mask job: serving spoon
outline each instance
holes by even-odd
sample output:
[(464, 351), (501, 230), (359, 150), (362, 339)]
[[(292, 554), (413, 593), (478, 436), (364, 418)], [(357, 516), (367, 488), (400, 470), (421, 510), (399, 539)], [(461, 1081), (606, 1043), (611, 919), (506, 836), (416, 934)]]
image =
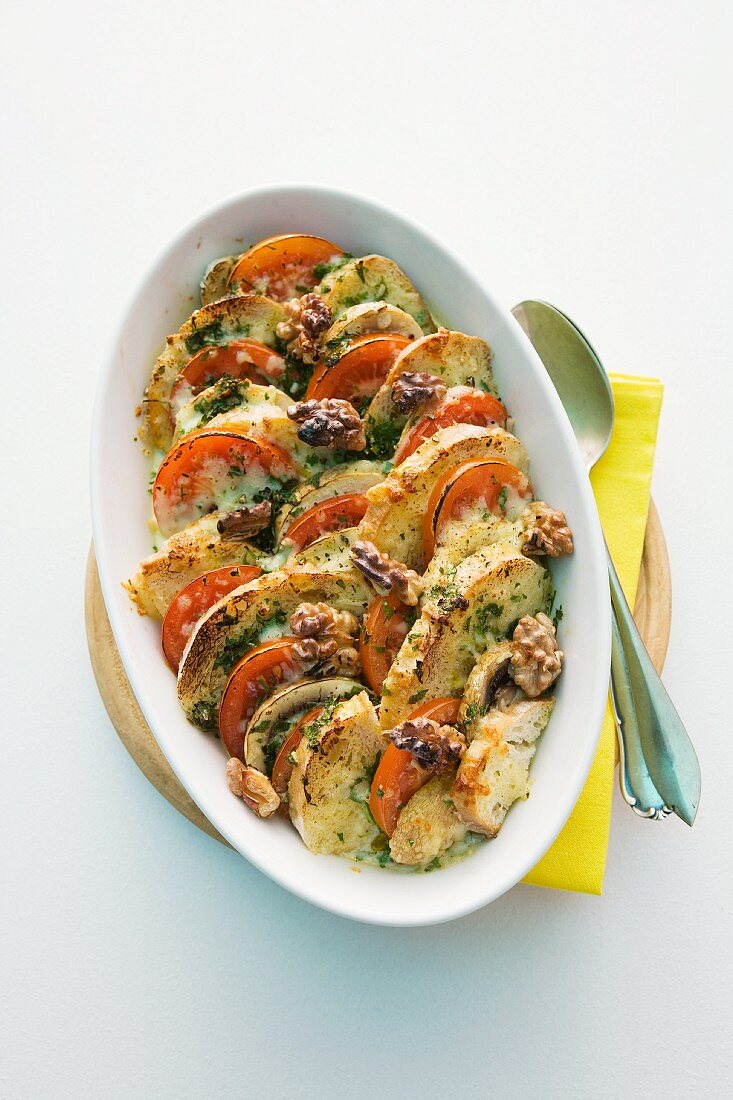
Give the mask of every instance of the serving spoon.
[[(699, 763), (689, 737), (642, 642), (607, 547), (612, 615), (611, 694), (619, 742), (619, 777), (622, 796), (638, 815), (659, 820), (673, 812), (689, 825), (693, 825), (699, 804), (701, 781)], [(577, 326), (563, 313), (546, 302), (527, 299), (511, 311), (536, 349), (564, 406), (576, 436), (588, 473), (606, 450), (614, 429), (614, 399), (608, 377), (595, 351)]]

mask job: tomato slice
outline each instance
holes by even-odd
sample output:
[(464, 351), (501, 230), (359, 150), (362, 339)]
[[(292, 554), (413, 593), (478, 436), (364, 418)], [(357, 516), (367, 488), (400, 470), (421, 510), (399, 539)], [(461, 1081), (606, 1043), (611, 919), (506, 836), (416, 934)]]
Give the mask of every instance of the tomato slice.
[(219, 432), (202, 430), (189, 435), (172, 449), (160, 467), (153, 486), (153, 507), (160, 531), (167, 537), (206, 513), (216, 509), (222, 495), (264, 475), (285, 481), (296, 476), (297, 472), (289, 453), (274, 444), (233, 432)]
[(395, 464), (402, 462), (438, 430), (458, 423), (485, 426), (495, 423), (502, 427), (506, 425), (507, 411), (502, 402), (492, 395), (479, 390), (474, 390), (451, 397), (449, 394), (431, 415), (421, 418), (410, 430), (397, 450), (394, 459)]
[(223, 744), (229, 755), (244, 760), (244, 740), (247, 724), (260, 704), (280, 684), (294, 680), (303, 675), (303, 667), (293, 653), (293, 646), (297, 639), (293, 637), (285, 637), (262, 643), (248, 652), (233, 669), (225, 686), (219, 710), (219, 729)]
[(284, 538), (292, 541), (296, 552), (311, 544), (314, 540), (326, 533), (354, 526), (363, 518), (369, 502), (364, 494), (350, 493), (334, 497), (320, 502), (305, 511), (292, 522), (285, 532)]
[(285, 234), (266, 239), (256, 244), (241, 257), (232, 271), (228, 281), (229, 285), (237, 284), (246, 292), (260, 292), (278, 301), (283, 301), (310, 290), (320, 282), (324, 273), (319, 266), (333, 263), (344, 255), (343, 251), (330, 241), (311, 235)]
[[(372, 782), (369, 805), (373, 816), (379, 827), (389, 836), (393, 835), (401, 811), (410, 799), (432, 776), (432, 770), (417, 763), (411, 753), (390, 744), (381, 757)], [(456, 722), (461, 700), (453, 697), (441, 697), (425, 702), (410, 713), (409, 718), (425, 717), (442, 724)]]
[(173, 390), (173, 397), (182, 390), (187, 390), (190, 395), (195, 395), (225, 375), (239, 379), (247, 379), (257, 384), (277, 384), (284, 374), (285, 364), (284, 358), (264, 344), (253, 340), (238, 340), (224, 346), (205, 347), (192, 358), (180, 373)]
[(496, 515), (512, 514), (515, 499), (527, 500), (532, 498), (532, 488), (526, 476), (510, 463), (500, 459), (470, 460), (446, 472), (433, 488), (423, 519), (423, 567), (427, 564), (433, 556), (435, 541), (442, 525), (452, 519), (459, 518), (461, 514), (471, 507), (481, 503), (486, 511)]
[(410, 609), (392, 594), (386, 597), (378, 596), (372, 601), (364, 619), (360, 639), (360, 655), (364, 676), (369, 687), (377, 694), (381, 694), (382, 686), (395, 657), (406, 637), (414, 618), (414, 609)]
[(389, 836), (393, 835), (402, 809), (413, 795), (430, 779), (432, 773), (419, 765), (408, 751), (389, 744), (382, 755), (376, 770), (372, 784), (369, 802), (371, 812), (379, 828)]
[(366, 398), (372, 398), (384, 381), (396, 358), (411, 341), (409, 337), (399, 334), (369, 334), (355, 338), (348, 348), (332, 366), (322, 363), (316, 367), (306, 392), (306, 399), (338, 398), (348, 400), (358, 406)]
[[(299, 720), (281, 746), (276, 757), (272, 771), (271, 781), (274, 788), (282, 799), (287, 792), (288, 786), (293, 769), (293, 764), (290, 758), (300, 742), (307, 726), (318, 718), (324, 709), (323, 704), (312, 709)], [(286, 802), (281, 802), (280, 812), (285, 816), (290, 817)]]
[(162, 628), (162, 646), (165, 657), (172, 670), (177, 673), (186, 644), (197, 622), (209, 608), (232, 591), (260, 575), (262, 571), (258, 566), (235, 566), (218, 567), (203, 574), (186, 585), (173, 599), (164, 618)]
[(411, 719), (422, 717), (430, 719), (442, 725), (456, 723), (461, 702), (461, 698), (449, 697), (440, 697), (433, 700), (428, 700), (417, 707), (409, 714)]

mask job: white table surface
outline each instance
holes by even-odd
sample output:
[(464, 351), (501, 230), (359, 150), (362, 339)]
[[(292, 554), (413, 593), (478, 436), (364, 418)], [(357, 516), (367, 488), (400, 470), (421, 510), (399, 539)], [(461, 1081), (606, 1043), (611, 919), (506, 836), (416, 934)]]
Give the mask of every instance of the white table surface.
[[(11, 3), (3, 5), (2, 341), (4, 469), (10, 466), (0, 544), (3, 573), (1, 798), (3, 890), (0, 906), (0, 1094), (8, 1098), (257, 1096), (358, 1097), (724, 1095), (730, 1085), (730, 566), (731, 527), (724, 470), (730, 474), (731, 372), (730, 136), (731, 4), (720, 2), (517, 2), (267, 3)], [(111, 730), (91, 676), (82, 621), (83, 576), (90, 534), (86, 468), (92, 393), (110, 332), (143, 267), (184, 221), (214, 201), (253, 184), (298, 179), (355, 187), (409, 212), (467, 257), (508, 306), (526, 296), (547, 297), (580, 321), (611, 370), (660, 375), (667, 385), (653, 490), (666, 529), (674, 579), (674, 618), (666, 680), (699, 750), (705, 787), (697, 825), (640, 822), (616, 797), (604, 897), (596, 898), (519, 886), (486, 910), (447, 926), (413, 931), (364, 927), (317, 911), (289, 895), (177, 816), (140, 775)]]

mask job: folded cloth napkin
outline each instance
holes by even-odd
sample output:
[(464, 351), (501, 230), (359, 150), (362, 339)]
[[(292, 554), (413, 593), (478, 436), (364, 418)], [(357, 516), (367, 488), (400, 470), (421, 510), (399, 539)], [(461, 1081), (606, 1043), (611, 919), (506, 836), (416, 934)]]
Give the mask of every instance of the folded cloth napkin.
[[(663, 390), (662, 383), (656, 379), (612, 374), (611, 382), (615, 400), (615, 428), (609, 448), (592, 472), (591, 481), (606, 538), (627, 599), (633, 608), (641, 562), (648, 510), (653, 462)], [(599, 894), (602, 890), (609, 834), (615, 763), (615, 731), (610, 703), (606, 710), (597, 751), (586, 784), (568, 821), (551, 848), (523, 881), (534, 885)]]

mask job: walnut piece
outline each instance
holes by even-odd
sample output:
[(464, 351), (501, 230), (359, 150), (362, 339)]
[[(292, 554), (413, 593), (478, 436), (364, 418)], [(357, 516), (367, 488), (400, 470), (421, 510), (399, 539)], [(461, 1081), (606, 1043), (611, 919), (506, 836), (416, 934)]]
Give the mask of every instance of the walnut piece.
[(554, 626), (548, 617), (540, 612), (535, 616), (523, 616), (519, 621), (513, 633), (511, 660), (513, 678), (517, 686), (522, 689), (528, 698), (535, 698), (547, 690), (558, 677), (562, 670), (563, 654), (557, 645)]
[(286, 352), (290, 357), (299, 359), (311, 365), (318, 359), (320, 339), (331, 324), (332, 318), (330, 309), (317, 293), (309, 293), (299, 298), (295, 298), (283, 303), (288, 318), (276, 326), (276, 335), (287, 344)]
[(436, 722), (423, 716), (412, 719), (407, 719), (391, 730), (389, 736), (391, 741), (397, 748), (409, 751), (419, 765), (437, 775), (442, 775), (458, 765), (467, 747), (464, 735), (449, 725), (441, 726)]
[(272, 511), (271, 501), (264, 501), (248, 508), (243, 508), (229, 513), (221, 517), (217, 522), (217, 530), (219, 534), (228, 539), (246, 539), (258, 533), (267, 527), (270, 522)]
[(396, 379), (391, 388), (391, 399), (401, 413), (406, 414), (430, 403), (436, 403), (443, 399), (447, 392), (447, 387), (440, 378), (425, 372), (405, 372)]
[(226, 770), (227, 783), (231, 792), (244, 800), (248, 807), (260, 817), (265, 818), (272, 816), (279, 808), (281, 800), (268, 778), (256, 769), (245, 765), (237, 757), (233, 757), (228, 760)]
[(338, 611), (325, 603), (303, 603), (298, 606), (290, 618), (291, 630), (298, 640), (293, 644), (293, 652), (307, 672), (316, 668), (323, 673), (338, 673), (348, 676), (358, 676), (362, 668), (356, 643), (359, 627), (358, 621), (351, 613)]
[(525, 541), (522, 547), (523, 553), (528, 556), (548, 555), (552, 557), (573, 553), (573, 538), (563, 512), (554, 509), (542, 501), (536, 501), (532, 505), (525, 523)]
[(343, 399), (325, 398), (298, 402), (288, 408), (287, 414), (290, 419), (300, 424), (296, 435), (308, 445), (358, 451), (364, 450), (366, 446), (366, 436), (363, 422), (351, 403)]
[(378, 549), (371, 541), (357, 540), (352, 547), (351, 555), (355, 565), (381, 593), (394, 592), (402, 602), (410, 606), (415, 606), (422, 591), (423, 583), (421, 578), (414, 570), (382, 553)]

